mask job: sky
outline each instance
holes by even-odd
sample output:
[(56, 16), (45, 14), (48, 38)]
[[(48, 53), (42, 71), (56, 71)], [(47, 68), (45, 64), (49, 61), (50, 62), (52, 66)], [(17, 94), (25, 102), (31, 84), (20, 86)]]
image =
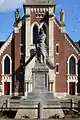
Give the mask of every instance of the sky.
[[(53, 0), (53, 4), (55, 1), (56, 6), (56, 11), (55, 13), (58, 19), (59, 19), (59, 15), (61, 7), (63, 10), (64, 8), (65, 14), (65, 19), (66, 31), (72, 39), (73, 41), (77, 41), (80, 40), (80, 0), (54, 0), (56, 1)], [(19, 8), (20, 12), (20, 15), (23, 16), (23, 4), (25, 0), (0, 0), (0, 41), (4, 41), (3, 40), (5, 41), (9, 35), (13, 30), (14, 16), (14, 12), (16, 8)]]

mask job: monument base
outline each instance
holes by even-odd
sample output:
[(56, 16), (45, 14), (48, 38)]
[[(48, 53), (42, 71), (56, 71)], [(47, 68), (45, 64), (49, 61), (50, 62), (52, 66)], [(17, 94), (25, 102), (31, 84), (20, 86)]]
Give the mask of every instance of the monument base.
[[(21, 105), (20, 107), (25, 109), (19, 109), (15, 117), (16, 119), (20, 119), (24, 116), (26, 116), (32, 119), (37, 118), (38, 118), (38, 109), (35, 108), (38, 108), (38, 103), (39, 105), (40, 101), (39, 102), (35, 101), (37, 104), (33, 104)], [(61, 106), (59, 102), (59, 101), (56, 100), (55, 102), (53, 98), (53, 103), (56, 103), (56, 105), (46, 104), (48, 105), (43, 105), (43, 111), (42, 115), (43, 113), (43, 118), (51, 118), (56, 115), (60, 117), (58, 118), (64, 118), (64, 114), (62, 108), (61, 110)], [(47, 101), (49, 103), (52, 101)], [(23, 100), (24, 102), (26, 101), (24, 100)], [(54, 108), (56, 109), (53, 109)], [(58, 108), (60, 109), (57, 109)]]
[[(15, 118), (19, 118), (18, 119), (24, 116), (26, 116), (32, 119), (34, 118), (38, 118), (38, 109), (34, 109), (37, 108), (38, 108), (38, 104), (40, 103), (42, 104), (42, 108), (43, 108), (41, 112), (42, 112), (43, 116), (43, 118), (51, 118), (51, 117), (56, 115), (60, 117), (58, 118), (63, 118), (64, 116), (63, 110), (61, 109), (61, 105), (59, 99), (53, 95), (53, 93), (48, 91), (48, 90), (45, 86), (45, 81), (47, 84), (47, 79), (49, 78), (48, 76), (49, 68), (43, 63), (36, 63), (34, 68), (32, 69), (33, 81), (33, 88), (32, 92), (28, 93), (27, 97), (25, 96), (21, 98), (20, 102), (21, 106), (20, 107), (25, 109), (19, 109), (17, 113)], [(56, 109), (53, 109), (54, 108)], [(58, 108), (60, 109), (57, 109)]]

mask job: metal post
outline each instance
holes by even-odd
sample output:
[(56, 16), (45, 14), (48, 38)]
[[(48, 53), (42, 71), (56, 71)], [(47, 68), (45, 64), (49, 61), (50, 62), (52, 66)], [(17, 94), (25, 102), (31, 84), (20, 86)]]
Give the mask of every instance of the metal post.
[(72, 98), (71, 100), (70, 109), (72, 109)]
[(6, 100), (6, 108), (7, 110), (7, 106), (8, 100)]
[(7, 107), (10, 108), (10, 99), (8, 99)]
[(38, 103), (38, 120), (43, 120), (43, 105), (40, 101), (40, 103)]

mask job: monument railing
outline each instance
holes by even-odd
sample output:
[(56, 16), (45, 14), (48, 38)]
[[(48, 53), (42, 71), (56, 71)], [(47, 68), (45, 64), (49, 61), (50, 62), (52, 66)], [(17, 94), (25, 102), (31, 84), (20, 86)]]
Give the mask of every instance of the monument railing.
[[(47, 107), (49, 108), (45, 107), (42, 109), (62, 109), (60, 108), (65, 109), (79, 109), (80, 111), (80, 101), (76, 102), (75, 102), (71, 99), (69, 99), (65, 101), (61, 101), (61, 107)], [(15, 105), (19, 104), (17, 105), (19, 106), (20, 103), (21, 102), (17, 100), (16, 103), (14, 100), (10, 101), (11, 100), (8, 101), (7, 99), (5, 103), (2, 104), (6, 104), (6, 108), (4, 105), (3, 109), (5, 110), (6, 109), (14, 110), (13, 109), (17, 110), (18, 109), (38, 109), (38, 106), (36, 107), (18, 107)], [(1, 108), (0, 107), (0, 109), (1, 109)]]

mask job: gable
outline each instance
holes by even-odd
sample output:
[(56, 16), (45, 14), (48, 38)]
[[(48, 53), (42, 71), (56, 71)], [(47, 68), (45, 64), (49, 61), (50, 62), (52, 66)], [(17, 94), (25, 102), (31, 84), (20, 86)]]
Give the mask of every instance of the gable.
[(74, 49), (77, 54), (79, 54), (80, 52), (80, 50), (75, 44), (66, 32), (64, 35), (65, 39), (69, 42), (70, 46)]
[[(75, 51), (78, 55), (80, 53), (80, 49), (79, 48), (75, 43), (74, 41), (73, 43), (73, 41), (65, 31), (65, 33), (61, 33), (61, 27), (60, 29), (61, 25), (59, 21), (58, 21), (56, 17), (55, 16), (54, 27), (55, 31), (53, 32), (55, 32), (57, 37), (58, 37), (58, 40), (60, 36), (63, 36), (65, 40), (66, 39), (70, 45)], [(62, 35), (59, 35), (60, 34)], [(59, 36), (57, 36), (57, 35), (58, 35)]]
[(3, 53), (6, 48), (11, 42), (13, 37), (13, 33), (11, 33), (7, 40), (6, 42), (5, 40), (5, 42), (2, 46), (0, 50), (0, 55)]

